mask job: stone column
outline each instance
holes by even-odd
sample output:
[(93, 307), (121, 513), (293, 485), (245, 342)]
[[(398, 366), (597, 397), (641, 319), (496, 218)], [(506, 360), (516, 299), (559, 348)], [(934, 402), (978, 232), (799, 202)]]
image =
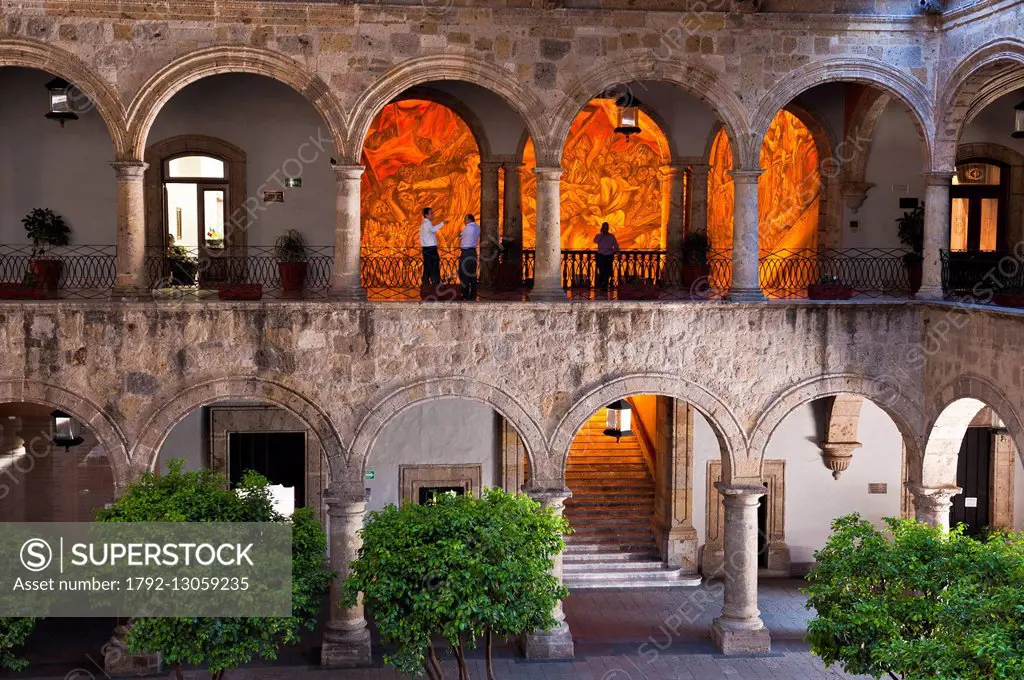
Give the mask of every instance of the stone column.
[(759, 227), (758, 204), (758, 179), (762, 173), (761, 169), (731, 170), (734, 181), (735, 196), (734, 206), (733, 262), (732, 285), (728, 297), (734, 301), (760, 301), (764, 299), (759, 284)]
[(145, 200), (144, 177), (147, 164), (141, 161), (119, 161), (111, 164), (115, 170), (117, 185), (117, 237), (115, 289), (111, 292), (113, 297), (137, 297), (147, 289), (145, 270)]
[(334, 166), (336, 182), (336, 222), (334, 256), (334, 267), (331, 284), (331, 297), (335, 299), (357, 301), (366, 299), (366, 293), (360, 282), (361, 220), (360, 202), (361, 198), (361, 178), (365, 168), (359, 164)]
[(667, 252), (677, 256), (681, 254), (684, 231), (683, 211), (684, 197), (685, 164), (671, 164), (660, 167), (659, 179), (661, 183), (663, 235), (662, 243)]
[(930, 172), (924, 174), (926, 184), (924, 225), (922, 285), (915, 298), (939, 300), (943, 298), (940, 250), (949, 248), (950, 222), (951, 218), (950, 207), (950, 189), (953, 172)]
[(504, 208), (503, 215), (504, 221), (502, 233), (503, 240), (514, 240), (522, 249), (523, 232), (521, 198), (521, 178), (520, 173), (523, 163), (510, 161), (502, 164), (504, 171)]
[(681, 574), (695, 577), (698, 573), (697, 562), (698, 537), (692, 522), (693, 444), (693, 407), (684, 401), (670, 397), (658, 396), (656, 408), (655, 463), (655, 512), (652, 518), (652, 528), (662, 556), (668, 566), (682, 569)]
[(481, 228), (480, 243), (480, 268), (479, 273), (481, 284), (485, 286), (493, 286), (497, 265), (499, 238), (499, 170), (502, 164), (498, 162), (481, 162), (479, 167), (481, 172), (481, 203), (479, 224)]
[(725, 528), (724, 533), (725, 565), (723, 615), (715, 619), (712, 626), (712, 637), (719, 649), (726, 655), (737, 654), (766, 653), (770, 651), (770, 636), (761, 619), (757, 601), (758, 574), (757, 551), (758, 522), (757, 513), (759, 498), (765, 494), (764, 486), (738, 486), (719, 482), (714, 485), (724, 497)]
[(689, 179), (690, 202), (689, 233), (707, 233), (708, 206), (708, 180), (711, 167), (709, 164), (691, 164)]
[(952, 503), (952, 498), (962, 492), (961, 488), (953, 486), (943, 487), (925, 487), (909, 483), (907, 487), (913, 497), (916, 521), (942, 528), (948, 532), (950, 521), (950, 511)]
[(534, 285), (530, 300), (566, 301), (566, 295), (562, 285), (560, 234), (561, 229), (560, 206), (560, 180), (562, 172), (561, 167), (537, 167), (534, 171), (537, 176), (536, 219), (536, 245), (534, 271)]
[[(557, 623), (553, 629), (524, 635), (524, 654), (529, 659), (568, 659), (574, 657), (574, 645), (571, 633), (566, 623), (561, 601), (553, 610), (553, 616)], [(572, 495), (569, 489), (536, 491), (526, 489), (526, 494), (546, 508), (551, 508), (557, 516), (562, 516), (565, 501)], [(562, 582), (562, 554), (554, 556), (552, 573)]]
[(354, 607), (346, 608), (339, 604), (342, 585), (349, 572), (349, 565), (355, 559), (362, 544), (360, 532), (363, 526), (367, 500), (363, 491), (355, 488), (336, 489), (331, 487), (324, 499), (327, 504), (330, 521), (329, 541), (330, 545), (330, 565), (336, 576), (330, 587), (330, 617), (323, 639), (321, 658), (321, 666), (336, 668), (348, 668), (369, 665), (371, 661), (371, 643), (361, 601)]

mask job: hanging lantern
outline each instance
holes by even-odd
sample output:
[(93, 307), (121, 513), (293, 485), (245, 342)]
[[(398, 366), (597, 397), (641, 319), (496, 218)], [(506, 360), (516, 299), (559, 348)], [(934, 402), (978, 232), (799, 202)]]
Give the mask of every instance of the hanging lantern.
[(84, 438), (81, 437), (81, 427), (77, 420), (68, 414), (60, 410), (56, 410), (51, 413), (51, 425), (52, 437), (51, 442), (57, 446), (63, 446), (67, 450), (84, 442)]
[(631, 406), (626, 400), (618, 400), (607, 407), (606, 429), (604, 431), (604, 435), (615, 437), (617, 444), (623, 436), (631, 436), (633, 433), (631, 429)]
[(49, 112), (45, 115), (48, 119), (60, 121), (61, 127), (64, 127), (66, 121), (79, 119), (72, 109), (72, 98), (71, 94), (72, 86), (65, 80), (58, 77), (48, 82), (46, 86), (49, 91)]
[(1015, 122), (1014, 131), (1011, 136), (1019, 139), (1024, 137), (1024, 100), (1015, 107)]
[(620, 134), (624, 134), (628, 141), (629, 135), (640, 133), (639, 120), (640, 102), (632, 94), (627, 92), (621, 96), (616, 100), (616, 105), (618, 109), (618, 124), (614, 131)]

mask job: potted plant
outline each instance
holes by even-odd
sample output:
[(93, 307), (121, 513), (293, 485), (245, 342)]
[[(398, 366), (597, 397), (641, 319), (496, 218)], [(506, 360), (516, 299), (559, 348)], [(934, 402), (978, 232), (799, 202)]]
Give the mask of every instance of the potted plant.
[(1003, 307), (1020, 308), (1024, 307), (1024, 288), (1017, 286), (1012, 286), (1001, 289), (999, 293), (994, 293), (992, 297), (992, 304)]
[(38, 208), (31, 211), (21, 220), (33, 246), (32, 255), (29, 265), (29, 272), (37, 285), (48, 290), (55, 290), (58, 286), (62, 269), (62, 264), (59, 258), (45, 255), (51, 246), (65, 246), (69, 244), (70, 229), (62, 217), (51, 210)]
[(282, 289), (286, 292), (297, 292), (303, 289), (307, 271), (307, 250), (304, 238), (300, 233), (293, 229), (289, 229), (280, 235), (277, 239), (274, 246), (277, 259)]
[(710, 249), (710, 243), (706, 232), (690, 232), (685, 236), (682, 246), (681, 281), (683, 287), (688, 288), (701, 279), (709, 277), (710, 271), (708, 260), (708, 256)]
[(905, 212), (903, 216), (897, 219), (899, 237), (902, 244), (911, 250), (903, 256), (903, 261), (907, 271), (911, 294), (916, 294), (922, 285), (923, 267), (924, 212), (923, 203), (912, 210)]
[(172, 286), (195, 286), (199, 267), (198, 258), (192, 255), (187, 247), (171, 244), (168, 248), (167, 267), (164, 277), (169, 280)]
[(817, 283), (810, 284), (807, 289), (808, 298), (812, 300), (846, 300), (852, 297), (854, 292), (853, 288), (841, 281), (838, 276), (831, 274), (823, 274)]

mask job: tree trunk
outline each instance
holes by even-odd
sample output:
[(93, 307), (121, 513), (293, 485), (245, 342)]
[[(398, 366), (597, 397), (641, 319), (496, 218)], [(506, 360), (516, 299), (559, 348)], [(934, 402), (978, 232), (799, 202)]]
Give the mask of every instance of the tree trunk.
[(485, 651), (486, 657), (487, 679), (490, 680), (495, 680), (493, 665), (493, 635), (492, 630), (488, 627), (486, 630), (486, 640), (485, 644), (486, 646)]
[(463, 636), (459, 635), (458, 645), (455, 649), (459, 668), (459, 674), (460, 680), (470, 680), (470, 677), (466, 663)]
[(436, 676), (437, 680), (443, 680), (444, 677), (442, 669), (434, 648), (432, 644), (428, 644), (428, 662), (433, 669)]
[(174, 663), (173, 666), (174, 667), (176, 680), (184, 680), (184, 678), (180, 663)]

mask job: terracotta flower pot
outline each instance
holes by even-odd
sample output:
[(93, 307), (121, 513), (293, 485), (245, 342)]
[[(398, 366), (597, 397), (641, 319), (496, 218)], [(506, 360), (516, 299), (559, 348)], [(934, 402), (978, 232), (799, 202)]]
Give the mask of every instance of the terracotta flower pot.
[(307, 262), (303, 261), (283, 261), (278, 263), (280, 277), (282, 289), (286, 292), (297, 292), (303, 290), (307, 271)]
[(904, 262), (907, 269), (910, 291), (912, 295), (917, 293), (920, 289), (922, 285), (923, 275), (923, 264), (920, 260), (913, 263)]
[(809, 285), (807, 291), (809, 300), (848, 300), (853, 296), (854, 290), (850, 286), (843, 284), (827, 283), (829, 284), (813, 284)]
[(48, 290), (54, 290), (58, 288), (60, 278), (62, 271), (62, 261), (55, 259), (35, 259), (29, 262), (29, 268), (38, 286)]
[(218, 297), (223, 300), (260, 300), (262, 297), (262, 286), (259, 284), (234, 284), (222, 286), (218, 290)]
[(1006, 293), (1002, 293), (994, 294), (992, 298), (992, 304), (1003, 307), (1020, 308), (1024, 308), (1024, 292), (1010, 292)]

